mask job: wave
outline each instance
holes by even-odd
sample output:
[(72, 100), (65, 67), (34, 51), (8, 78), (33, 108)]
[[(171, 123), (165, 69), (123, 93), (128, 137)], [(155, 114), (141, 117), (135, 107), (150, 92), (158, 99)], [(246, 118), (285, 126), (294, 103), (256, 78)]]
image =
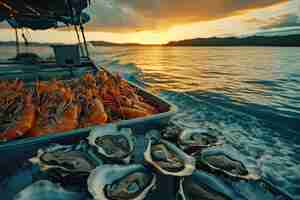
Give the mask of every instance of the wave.
[(218, 93), (198, 91), (192, 91), (186, 93), (186, 94), (194, 97), (202, 101), (206, 101), (213, 104), (220, 106), (227, 109), (231, 109), (233, 113), (234, 112), (238, 112), (247, 114), (255, 117), (267, 123), (271, 127), (277, 130), (279, 128), (282, 130), (298, 133), (297, 132), (300, 128), (300, 116), (298, 113), (289, 111), (278, 110), (274, 108), (269, 106), (252, 103), (237, 101), (226, 95)]
[[(300, 142), (299, 134), (288, 126), (293, 125), (295, 119), (290, 119), (267, 112), (266, 109), (260, 110), (254, 105), (240, 105), (231, 100), (229, 96), (211, 93), (205, 93), (197, 91), (183, 92), (163, 91), (161, 95), (178, 106), (179, 110), (178, 114), (173, 117), (172, 121), (186, 128), (204, 128), (214, 132), (224, 137), (226, 144), (223, 148), (228, 152), (230, 152), (245, 163), (247, 167), (266, 178), (269, 181), (288, 192), (300, 196), (300, 193), (294, 191), (295, 184), (300, 177), (300, 173), (296, 171), (297, 167), (300, 163), (298, 154), (296, 152), (300, 152), (300, 146), (293, 145)], [(278, 120), (277, 124), (266, 122), (266, 118), (270, 118)], [(292, 173), (293, 177), (286, 178), (287, 173)]]
[(252, 84), (256, 84), (266, 86), (275, 87), (280, 85), (276, 83), (278, 82), (277, 81), (271, 80), (250, 80), (246, 81), (242, 81), (245, 83)]

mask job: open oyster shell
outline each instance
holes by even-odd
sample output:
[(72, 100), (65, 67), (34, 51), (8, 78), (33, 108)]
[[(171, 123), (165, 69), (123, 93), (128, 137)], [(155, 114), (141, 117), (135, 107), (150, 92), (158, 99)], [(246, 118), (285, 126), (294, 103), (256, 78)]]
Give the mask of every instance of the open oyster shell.
[(194, 156), (196, 159), (196, 165), (197, 169), (207, 170), (208, 171), (214, 173), (220, 173), (226, 175), (230, 177), (248, 180), (258, 180), (261, 178), (260, 177), (254, 174), (250, 174), (250, 173), (244, 164), (240, 161), (233, 158), (224, 152), (223, 151), (214, 149), (215, 150), (210, 150), (195, 154)]
[(127, 128), (123, 128), (119, 131), (116, 125), (108, 125), (104, 127), (97, 127), (93, 129), (88, 137), (89, 144), (95, 147), (96, 148), (98, 153), (106, 158), (114, 160), (123, 161), (126, 163), (129, 163), (132, 154), (134, 150), (135, 142), (134, 135), (133, 137), (131, 129)]
[(191, 153), (211, 147), (223, 145), (223, 141), (220, 141), (217, 136), (210, 134), (206, 129), (202, 129), (198, 128), (200, 129), (187, 129), (181, 132), (181, 133), (178, 138), (178, 143), (181, 149), (190, 153)]
[(96, 200), (113, 200), (117, 199), (130, 200), (140, 200), (144, 199), (147, 195), (154, 187), (156, 183), (156, 177), (153, 173), (146, 169), (143, 165), (134, 164), (125, 166), (119, 165), (104, 165), (93, 170), (90, 175), (87, 182), (89, 191)]
[(226, 185), (223, 181), (212, 175), (210, 175), (202, 171), (195, 171), (191, 176), (182, 178), (180, 179), (179, 188), (176, 200), (196, 200), (200, 199), (215, 200), (239, 200), (244, 199), (242, 196), (237, 193), (231, 188)]
[(78, 145), (62, 145), (56, 144), (49, 147), (43, 149), (39, 149), (36, 157), (29, 159), (31, 163), (38, 165), (41, 171), (47, 172), (48, 174), (53, 176), (61, 180), (68, 177), (77, 178), (83, 177), (87, 177), (90, 172), (99, 165), (104, 164), (101, 160), (97, 158), (90, 153), (86, 144), (82, 143)]
[(187, 176), (192, 174), (195, 168), (195, 159), (184, 152), (173, 144), (165, 140), (161, 139), (160, 140), (153, 138), (149, 138), (147, 148), (144, 153), (144, 157), (145, 161), (151, 165), (157, 170), (161, 173), (165, 175), (178, 176)]

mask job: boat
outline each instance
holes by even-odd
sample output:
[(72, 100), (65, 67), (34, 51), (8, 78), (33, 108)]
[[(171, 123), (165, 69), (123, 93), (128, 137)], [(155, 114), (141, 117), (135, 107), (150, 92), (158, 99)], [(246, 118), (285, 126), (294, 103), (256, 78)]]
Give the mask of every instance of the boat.
[[(36, 80), (43, 81), (48, 81), (54, 78), (57, 79), (68, 80), (82, 76), (87, 73), (95, 74), (100, 70), (108, 71), (103, 67), (97, 65), (90, 57), (85, 37), (84, 26), (83, 24), (89, 21), (89, 16), (82, 11), (89, 6), (90, 2), (86, 0), (78, 1), (71, 1), (73, 0), (52, 3), (49, 0), (42, 4), (37, 1), (21, 1), (12, 0), (12, 1), (0, 1), (0, 12), (3, 20), (5, 19), (15, 31), (16, 35), (16, 57), (0, 63), (0, 80), (23, 80), (25, 84), (30, 85)], [(38, 29), (46, 29), (56, 27), (63, 22), (65, 26), (73, 26), (79, 43), (69, 45), (63, 44), (51, 45), (55, 54), (55, 59), (46, 60), (40, 59), (39, 56), (32, 53), (20, 53), (20, 47), (18, 30), (23, 28)], [(92, 127), (79, 128), (62, 133), (50, 134), (32, 138), (24, 138), (0, 143), (0, 153), (9, 155), (9, 159), (4, 162), (24, 159), (30, 157), (32, 152), (36, 150), (40, 147), (51, 142), (65, 142), (74, 139), (78, 140), (87, 136)], [(156, 105), (160, 107), (161, 112), (150, 116), (112, 122), (120, 127), (128, 127), (136, 129), (143, 128), (154, 128), (168, 122), (169, 118), (176, 112), (176, 107), (160, 97), (149, 92), (131, 82), (128, 82), (141, 96)], [(79, 29), (81, 33), (80, 37)]]
[[(177, 111), (176, 106), (158, 96), (127, 80), (123, 80), (140, 96), (152, 105), (158, 108), (159, 112), (145, 116), (114, 121), (96, 126), (90, 126), (33, 137), (22, 137), (0, 143), (0, 191), (4, 199), (26, 199), (52, 198), (51, 193), (68, 198), (80, 198), (84, 193), (89, 191), (95, 198), (104, 196), (108, 199), (153, 199), (185, 199), (189, 194), (189, 188), (197, 187), (199, 196), (205, 197), (217, 194), (225, 199), (229, 199), (234, 192), (228, 190), (224, 187), (213, 187), (221, 185), (223, 178), (219, 180), (219, 175), (196, 172), (196, 162), (194, 157), (188, 154), (179, 146), (156, 135), (169, 124), (170, 119)], [(84, 23), (88, 22), (89, 17), (82, 11), (91, 4), (89, 0), (76, 0), (56, 1), (46, 0), (42, 2), (38, 1), (0, 0), (0, 20), (7, 20), (16, 33), (16, 57), (0, 64), (0, 80), (21, 80), (29, 87), (40, 84), (36, 80), (49, 84), (51, 79), (55, 78), (66, 82), (88, 74), (96, 75), (99, 71), (105, 73), (109, 76), (114, 76), (103, 66), (97, 65), (90, 57), (84, 31)], [(20, 53), (18, 29), (24, 27), (34, 29), (46, 29), (57, 26), (58, 22), (73, 26), (78, 40), (78, 45), (52, 45), (55, 55), (55, 59), (47, 60), (40, 59), (38, 55), (27, 53)], [(91, 173), (87, 180), (88, 184), (80, 189), (87, 187), (87, 190), (80, 194), (63, 188), (64, 184), (70, 182), (64, 180), (62, 185), (57, 185), (47, 180), (32, 182), (38, 168), (43, 173), (49, 173), (56, 181), (76, 176), (79, 180)], [(283, 192), (276, 190), (275, 195), (280, 194), (281, 199), (292, 199)], [(127, 190), (120, 188), (124, 184), (129, 184)], [(127, 183), (127, 180), (136, 180), (133, 184)], [(184, 181), (186, 177), (191, 177), (191, 186), (188, 178)], [(108, 144), (115, 144), (112, 149)], [(83, 162), (82, 169), (79, 163)], [(50, 194), (47, 198), (44, 194)], [(205, 186), (203, 191), (201, 186)], [(124, 198), (120, 198), (123, 194)]]

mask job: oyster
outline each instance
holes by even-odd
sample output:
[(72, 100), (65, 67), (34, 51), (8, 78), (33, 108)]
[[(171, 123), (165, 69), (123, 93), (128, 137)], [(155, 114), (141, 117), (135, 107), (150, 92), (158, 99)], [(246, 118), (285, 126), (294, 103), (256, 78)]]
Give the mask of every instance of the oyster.
[(196, 171), (192, 176), (181, 178), (179, 185), (179, 189), (176, 200), (196, 200), (200, 199), (215, 200), (238, 200), (243, 199), (243, 197), (235, 192), (232, 188), (229, 187), (220, 180), (213, 176), (207, 174), (207, 173), (199, 171)]
[(219, 141), (217, 136), (210, 134), (207, 130), (203, 129), (189, 129), (185, 130), (180, 134), (178, 139), (178, 143), (181, 149), (183, 149), (183, 150), (191, 153), (211, 147), (218, 146), (223, 144), (223, 142)]
[(103, 164), (102, 161), (97, 158), (90, 153), (85, 145), (86, 144), (74, 145), (62, 145), (56, 144), (44, 149), (39, 149), (36, 157), (31, 158), (30, 160), (33, 164), (37, 164), (40, 168), (40, 170), (46, 172), (50, 175), (61, 180), (70, 178), (75, 179), (75, 177), (81, 178), (82, 177), (87, 177), (90, 172), (99, 165)]
[(128, 163), (134, 150), (134, 138), (132, 134), (131, 129), (127, 128), (124, 128), (120, 130), (117, 129), (117, 126), (113, 125), (108, 125), (104, 127), (97, 127), (92, 130), (88, 138), (89, 144), (95, 147), (96, 147), (98, 153), (99, 153), (103, 156), (109, 159), (118, 160), (125, 161), (123, 162)]
[(153, 138), (149, 138), (149, 139), (146, 151), (144, 153), (144, 160), (155, 168), (161, 173), (166, 175), (179, 176), (187, 176), (192, 174), (195, 168), (195, 159), (188, 155), (178, 148), (173, 144), (165, 140), (161, 139), (160, 140)]
[(242, 162), (235, 159), (231, 157), (222, 151), (214, 150), (211, 151), (207, 151), (200, 153), (198, 153), (194, 155), (196, 159), (196, 165), (197, 169), (207, 170), (208, 171), (214, 173), (221, 173), (228, 176), (241, 179), (252, 180), (257, 180), (261, 178), (258, 175), (250, 174), (248, 170), (244, 164)]
[(171, 123), (166, 126), (166, 127), (162, 129), (161, 134), (163, 138), (174, 142), (177, 142), (178, 137), (179, 137), (183, 130), (180, 126), (174, 123)]
[(83, 193), (74, 192), (68, 191), (63, 188), (57, 184), (55, 184), (47, 180), (40, 180), (27, 187), (18, 193), (14, 198), (14, 200), (66, 200), (84, 200), (85, 198)]
[(145, 198), (150, 191), (154, 188), (156, 181), (156, 176), (145, 168), (143, 165), (134, 164), (132, 165), (123, 166), (119, 165), (104, 165), (93, 170), (90, 175), (88, 179), (88, 190), (96, 200), (114, 200), (118, 199), (129, 200), (141, 200)]

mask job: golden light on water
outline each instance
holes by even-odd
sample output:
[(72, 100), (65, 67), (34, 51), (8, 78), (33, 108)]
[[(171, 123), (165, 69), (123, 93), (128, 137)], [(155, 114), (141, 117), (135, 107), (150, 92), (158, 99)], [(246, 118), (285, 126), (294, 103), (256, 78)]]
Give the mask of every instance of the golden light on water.
[(132, 43), (150, 44), (163, 44), (168, 42), (168, 36), (167, 32), (161, 32), (145, 31), (141, 31), (143, 32), (138, 32), (130, 34), (127, 35), (127, 42)]

